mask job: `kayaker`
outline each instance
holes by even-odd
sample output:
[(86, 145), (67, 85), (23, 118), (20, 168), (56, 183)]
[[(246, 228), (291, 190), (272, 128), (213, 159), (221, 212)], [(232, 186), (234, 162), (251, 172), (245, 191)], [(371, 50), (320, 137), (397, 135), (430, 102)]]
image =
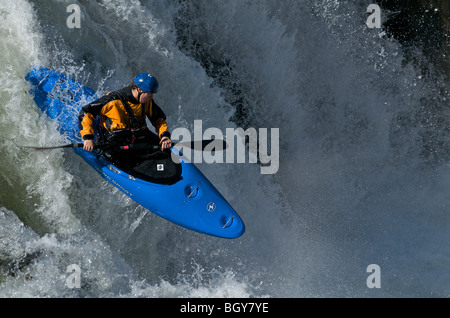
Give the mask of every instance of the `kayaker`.
[[(162, 151), (168, 149), (172, 146), (171, 136), (166, 121), (166, 117), (161, 108), (157, 105), (153, 99), (153, 95), (157, 92), (159, 84), (155, 77), (147, 73), (141, 73), (135, 77), (131, 85), (108, 94), (95, 101), (90, 103), (82, 108), (79, 115), (79, 124), (80, 132), (84, 142), (84, 149), (91, 152), (94, 148), (94, 120), (99, 115), (99, 131), (102, 141), (113, 141), (117, 143), (128, 143), (133, 142), (138, 138), (146, 138), (147, 142), (159, 143)], [(157, 136), (149, 131), (146, 122), (146, 116), (155, 128)]]

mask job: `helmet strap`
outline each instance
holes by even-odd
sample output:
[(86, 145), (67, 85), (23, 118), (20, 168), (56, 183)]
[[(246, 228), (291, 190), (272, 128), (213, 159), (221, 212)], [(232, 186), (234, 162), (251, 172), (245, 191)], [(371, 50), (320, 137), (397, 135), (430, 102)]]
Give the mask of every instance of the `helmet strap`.
[(141, 89), (137, 88), (138, 94), (138, 95), (137, 99), (138, 103), (142, 103), (140, 101), (141, 95), (145, 92), (141, 91), (138, 91)]

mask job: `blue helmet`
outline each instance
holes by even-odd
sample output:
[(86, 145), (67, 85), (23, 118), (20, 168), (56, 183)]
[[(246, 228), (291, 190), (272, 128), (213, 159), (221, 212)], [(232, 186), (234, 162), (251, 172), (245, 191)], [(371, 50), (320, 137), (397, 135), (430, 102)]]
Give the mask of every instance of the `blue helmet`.
[(159, 85), (157, 80), (155, 77), (148, 73), (141, 73), (134, 78), (133, 82), (144, 92), (146, 92), (157, 93), (157, 92)]

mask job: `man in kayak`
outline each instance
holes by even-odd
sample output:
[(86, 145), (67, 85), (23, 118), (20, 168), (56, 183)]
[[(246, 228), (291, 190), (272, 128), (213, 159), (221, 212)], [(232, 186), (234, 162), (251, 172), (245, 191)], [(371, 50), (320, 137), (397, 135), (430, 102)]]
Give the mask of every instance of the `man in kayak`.
[[(79, 124), (80, 132), (84, 142), (84, 149), (91, 152), (94, 148), (94, 120), (99, 115), (99, 133), (103, 142), (120, 144), (118, 143), (126, 144), (133, 143), (137, 140), (142, 140), (148, 143), (159, 143), (161, 150), (166, 150), (172, 147), (171, 137), (166, 120), (165, 114), (153, 99), (153, 94), (157, 93), (159, 84), (155, 77), (147, 73), (142, 73), (135, 77), (131, 85), (117, 91), (112, 92), (89, 104), (83, 107), (79, 115)], [(155, 128), (157, 136), (150, 132), (146, 123), (146, 116)]]

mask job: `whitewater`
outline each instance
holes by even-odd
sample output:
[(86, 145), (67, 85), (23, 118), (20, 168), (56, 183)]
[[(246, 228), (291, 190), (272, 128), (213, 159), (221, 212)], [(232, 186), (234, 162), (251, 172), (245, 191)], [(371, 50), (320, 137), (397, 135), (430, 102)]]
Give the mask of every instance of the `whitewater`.
[[(88, 1), (74, 0), (0, 0), (0, 297), (450, 297), (450, 193), (448, 79), (439, 73), (418, 48), (415, 61), (406, 60), (404, 47), (382, 30), (366, 27), (368, 1), (306, 0), (302, 1), (178, 0), (161, 1), (117, 0)], [(275, 175), (262, 175), (258, 163), (196, 164), (238, 212), (246, 224), (246, 233), (235, 241), (214, 238), (179, 227), (142, 208), (103, 179), (72, 151), (58, 150), (43, 152), (20, 149), (20, 145), (59, 145), (66, 140), (57, 132), (56, 124), (40, 113), (33, 101), (25, 75), (37, 65), (58, 70), (102, 94), (128, 85), (137, 73), (152, 72), (161, 84), (155, 100), (165, 111), (169, 127), (193, 129), (195, 120), (202, 120), (203, 128), (279, 128), (279, 169)], [(368, 288), (368, 267), (373, 264), (379, 265), (381, 288)], [(77, 4), (81, 10), (80, 28), (67, 27), (70, 4)], [(81, 288), (68, 287), (69, 266), (75, 264), (81, 269)]]

